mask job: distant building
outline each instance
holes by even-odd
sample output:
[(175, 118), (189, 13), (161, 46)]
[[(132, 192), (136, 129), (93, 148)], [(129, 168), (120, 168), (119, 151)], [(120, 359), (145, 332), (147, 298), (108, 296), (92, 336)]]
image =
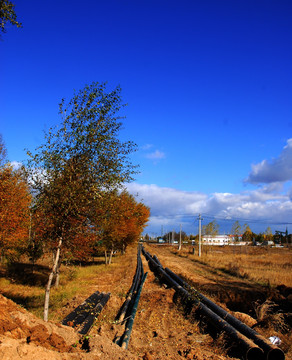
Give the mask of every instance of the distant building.
[(202, 243), (206, 245), (228, 245), (230, 241), (230, 236), (228, 235), (203, 235), (202, 238)]
[(226, 245), (232, 245), (237, 244), (237, 241), (239, 242), (238, 244), (242, 245), (241, 240), (241, 236), (238, 236), (236, 242), (235, 240), (235, 236), (231, 235), (203, 235), (202, 238), (202, 243), (205, 245), (217, 245), (221, 246)]

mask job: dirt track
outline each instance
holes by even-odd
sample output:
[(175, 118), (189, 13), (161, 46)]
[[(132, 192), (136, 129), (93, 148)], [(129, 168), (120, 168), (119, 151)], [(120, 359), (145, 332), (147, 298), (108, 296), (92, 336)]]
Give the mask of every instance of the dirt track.
[[(150, 270), (144, 256), (143, 261), (144, 269), (148, 274), (142, 293), (128, 350), (123, 350), (113, 343), (113, 339), (123, 331), (123, 327), (115, 322), (115, 317), (131, 284), (134, 275), (136, 264), (136, 249), (129, 249), (122, 267), (109, 267), (107, 272), (100, 274), (96, 277), (96, 286), (87, 289), (88, 296), (96, 291), (111, 292), (111, 297), (106, 307), (97, 320), (96, 324), (91, 330), (89, 342), (89, 352), (81, 349), (76, 333), (71, 329), (50, 323), (44, 323), (6, 299), (0, 297), (0, 336), (0, 357), (7, 359), (35, 359), (39, 358), (56, 359), (178, 359), (228, 359), (235, 355), (228, 352), (225, 339), (221, 336), (214, 338), (206, 327), (202, 327), (195, 318), (191, 316), (185, 317), (182, 308), (173, 302), (174, 291), (161, 286)], [(170, 268), (179, 275), (191, 282), (194, 287), (226, 309), (235, 311), (235, 315), (250, 325), (257, 325), (254, 309), (256, 302), (262, 303), (269, 298), (275, 301), (281, 298), (283, 302), (283, 296), (277, 292), (272, 293), (267, 289), (246, 280), (239, 280), (229, 275), (221, 273), (200, 263), (193, 257), (188, 258), (175, 255), (171, 249), (150, 246), (146, 248), (152, 255), (156, 253), (163, 266)], [(283, 339), (282, 346), (286, 354), (286, 359), (291, 359), (291, 335), (282, 333), (277, 327), (273, 327), (263, 324), (256, 329), (266, 337), (277, 335)], [(75, 297), (60, 313), (60, 319), (64, 318), (73, 308), (81, 303), (85, 298)]]

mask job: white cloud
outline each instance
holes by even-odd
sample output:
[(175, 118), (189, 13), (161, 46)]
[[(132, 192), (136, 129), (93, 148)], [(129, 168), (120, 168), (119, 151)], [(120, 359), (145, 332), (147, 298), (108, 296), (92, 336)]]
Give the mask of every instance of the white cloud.
[(18, 170), (23, 164), (21, 162), (15, 161), (13, 161), (10, 163), (12, 167), (14, 170)]
[(165, 153), (158, 150), (155, 151), (151, 153), (146, 154), (145, 157), (149, 159), (155, 160), (159, 160), (165, 158)]
[(284, 182), (292, 179), (292, 138), (287, 140), (287, 144), (277, 158), (273, 158), (271, 161), (265, 160), (257, 164), (253, 164), (251, 172), (248, 177), (245, 181), (254, 184), (263, 183)]
[(146, 144), (140, 147), (142, 148), (140, 149), (144, 150), (148, 150), (152, 148), (153, 148), (153, 144)]
[[(251, 223), (261, 222), (263, 227), (267, 227), (267, 224), (291, 224), (292, 218), (292, 189), (291, 185), (292, 175), (292, 138), (287, 140), (287, 143), (278, 157), (271, 160), (272, 161), (264, 160), (258, 164), (252, 165), (252, 170), (247, 179), (246, 182), (257, 184), (261, 184), (256, 190), (246, 190), (239, 193), (223, 193), (217, 192), (209, 194), (193, 191), (183, 191), (172, 188), (162, 187), (153, 184), (149, 185), (134, 183), (128, 185), (129, 192), (135, 194), (139, 194), (138, 198), (151, 208), (151, 216), (148, 228), (159, 233), (162, 226), (173, 228), (178, 228), (180, 224), (184, 224), (185, 228), (184, 230), (188, 232), (194, 232), (196, 220), (199, 213), (203, 214), (208, 222), (215, 218), (219, 219), (224, 222), (233, 221), (237, 219)], [(157, 150), (146, 157), (156, 160), (165, 157), (165, 154)]]
[(144, 204), (151, 208), (151, 216), (161, 216), (165, 217), (170, 216), (181, 214), (191, 213), (198, 210), (198, 205), (203, 204), (206, 199), (206, 195), (198, 192), (190, 192), (182, 191), (171, 188), (164, 187), (160, 187), (154, 184), (150, 185), (134, 183), (130, 183), (127, 187), (130, 193), (134, 194), (138, 194), (139, 199), (143, 199)]
[(220, 193), (206, 194), (199, 192), (191, 192), (183, 191), (171, 188), (161, 187), (153, 184), (149, 185), (134, 183), (127, 185), (129, 193), (138, 194), (138, 199), (146, 205), (150, 207), (151, 213), (148, 229), (160, 233), (161, 225), (177, 229), (182, 222), (186, 232), (194, 232), (196, 219), (199, 213), (206, 214), (210, 214), (221, 219), (240, 219), (261, 220), (277, 222), (291, 222), (292, 216), (292, 203), (290, 197), (292, 193), (292, 189), (286, 194), (281, 192), (282, 188), (273, 184), (255, 190), (242, 192), (238, 194), (226, 193)]

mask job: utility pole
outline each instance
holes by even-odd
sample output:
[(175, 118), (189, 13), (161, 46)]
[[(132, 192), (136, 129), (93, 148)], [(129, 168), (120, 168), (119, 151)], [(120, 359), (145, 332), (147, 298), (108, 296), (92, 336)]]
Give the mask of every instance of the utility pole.
[(180, 231), (179, 244), (178, 251), (180, 251), (181, 250), (182, 242), (181, 234), (182, 230), (182, 226), (180, 223)]
[(201, 222), (203, 219), (202, 220), (201, 215), (200, 213), (198, 217), (199, 223), (199, 249), (198, 254), (200, 258), (201, 256)]

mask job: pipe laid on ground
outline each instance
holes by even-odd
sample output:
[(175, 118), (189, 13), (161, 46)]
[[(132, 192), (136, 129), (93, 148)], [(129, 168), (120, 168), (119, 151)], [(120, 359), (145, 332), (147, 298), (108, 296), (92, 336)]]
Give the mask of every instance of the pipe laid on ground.
[(143, 270), (143, 267), (141, 258), (139, 253), (138, 252), (137, 265), (138, 266), (137, 273), (138, 273), (136, 282), (135, 283), (133, 289), (133, 294), (128, 306), (128, 309), (126, 313), (126, 317), (128, 317), (132, 310), (135, 300), (139, 287), (143, 278), (142, 274)]
[(99, 293), (101, 292), (97, 291), (94, 293), (89, 297), (80, 305), (76, 308), (63, 319), (62, 324), (65, 325), (76, 327), (76, 326), (81, 324), (95, 307), (97, 305), (104, 295), (104, 293)]
[(158, 258), (156, 255), (153, 255), (152, 257), (155, 262), (160, 266), (163, 267)]
[(117, 320), (121, 323), (124, 319), (134, 295), (136, 293), (138, 286), (140, 282), (142, 270), (143, 268), (141, 258), (139, 253), (138, 251), (137, 258), (137, 263), (136, 270), (131, 287), (128, 294), (127, 298), (124, 303), (121, 310)]
[(100, 293), (97, 291), (88, 298), (68, 315), (65, 318), (62, 322), (63, 325), (71, 326), (75, 328), (80, 325), (78, 332), (84, 336), (89, 331), (98, 315), (99, 315), (103, 308), (106, 304), (110, 296), (110, 293)]
[(259, 347), (263, 349), (265, 356), (268, 360), (284, 360), (285, 356), (282, 350), (273, 344), (268, 340), (251, 328), (239, 320), (222, 308), (203, 295), (193, 288), (176, 274), (169, 269), (170, 268), (165, 268), (165, 272), (175, 280), (179, 284), (190, 291), (192, 297), (196, 298), (206, 305), (214, 312), (225, 320), (244, 335), (254, 341)]
[(142, 245), (143, 244), (139, 243), (138, 248), (138, 254), (141, 264), (141, 280), (144, 276), (144, 270), (142, 262), (141, 253), (142, 249)]
[(108, 294), (103, 294), (103, 295), (99, 302), (86, 318), (83, 322), (81, 327), (78, 331), (80, 334), (85, 335), (88, 333), (92, 326), (93, 326), (94, 322), (106, 304), (110, 297), (110, 293), (106, 293)]
[(120, 341), (120, 345), (123, 349), (127, 349), (131, 334), (137, 309), (138, 307), (140, 297), (144, 283), (146, 279), (148, 273), (146, 272), (144, 275), (142, 280), (138, 291), (136, 296), (133, 308), (131, 315), (126, 324), (126, 329)]

